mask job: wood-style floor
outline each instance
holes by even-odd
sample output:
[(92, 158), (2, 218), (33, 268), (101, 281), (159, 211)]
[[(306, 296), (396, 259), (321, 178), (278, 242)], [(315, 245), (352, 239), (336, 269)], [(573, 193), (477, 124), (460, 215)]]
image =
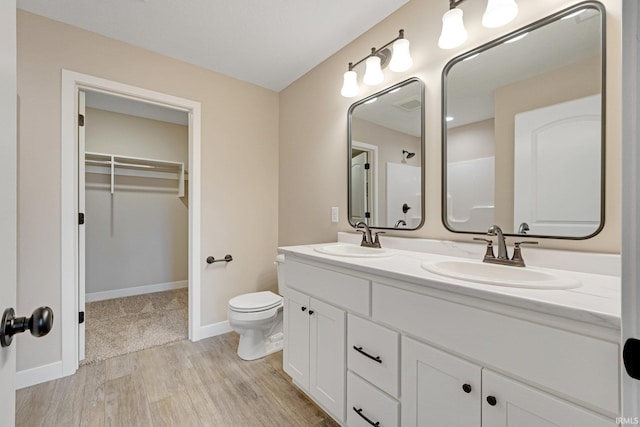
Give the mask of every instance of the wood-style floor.
[(236, 427), (269, 426), (338, 426), (335, 422), (294, 386), (282, 369), (282, 351), (259, 360), (248, 362), (240, 360), (235, 353), (238, 341), (237, 334), (233, 333), (206, 339), (195, 343), (185, 340), (116, 357), (81, 367), (75, 375), (16, 391), (16, 425), (25, 427), (46, 426), (62, 427), (81, 426), (231, 426)]

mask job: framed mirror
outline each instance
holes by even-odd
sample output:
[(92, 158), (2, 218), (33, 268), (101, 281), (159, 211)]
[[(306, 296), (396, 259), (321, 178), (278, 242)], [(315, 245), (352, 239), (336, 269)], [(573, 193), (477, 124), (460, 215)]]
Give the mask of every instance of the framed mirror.
[(444, 226), (452, 232), (485, 233), (492, 224), (500, 225), (505, 234), (574, 239), (586, 239), (598, 233), (604, 225), (605, 83), (605, 8), (600, 2), (580, 3), (455, 58), (444, 67), (442, 78), (443, 95), (442, 104), (442, 213)]
[(348, 110), (348, 222), (353, 226), (362, 221), (373, 229), (414, 230), (420, 228), (424, 222), (424, 116), (424, 85), (418, 78), (411, 78), (354, 103)]

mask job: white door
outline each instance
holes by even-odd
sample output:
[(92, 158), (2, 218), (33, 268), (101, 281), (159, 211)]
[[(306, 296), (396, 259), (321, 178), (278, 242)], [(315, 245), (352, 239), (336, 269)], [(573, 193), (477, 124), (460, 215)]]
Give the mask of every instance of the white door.
[[(622, 287), (622, 345), (635, 343), (636, 353), (634, 359), (629, 358), (629, 363), (635, 363), (636, 372), (640, 374), (640, 321), (640, 252), (640, 132), (637, 127), (640, 122), (640, 42), (640, 6), (637, 0), (622, 1), (623, 37), (622, 55), (623, 59), (623, 68), (622, 83), (623, 87), (622, 120), (623, 127), (622, 138)], [(622, 415), (634, 421), (634, 417), (640, 417), (640, 380), (632, 378), (625, 369), (622, 369), (621, 393), (622, 397)]]
[(345, 356), (346, 352), (345, 345), (346, 329), (345, 312), (332, 306), (311, 298), (309, 314), (310, 320), (310, 394), (340, 421), (345, 420), (345, 410), (346, 366)]
[[(85, 265), (86, 261), (85, 228), (84, 223), (85, 201), (85, 123), (86, 112), (85, 91), (79, 91), (78, 96), (78, 166), (78, 211), (80, 214), (78, 229), (78, 303), (78, 312), (85, 313), (85, 302), (86, 270)], [(78, 329), (78, 361), (85, 359), (85, 322), (80, 322)]]
[(519, 224), (528, 223), (531, 234), (570, 236), (578, 237), (592, 235), (600, 227), (601, 205), (601, 95), (594, 95), (518, 114), (515, 118), (514, 174), (514, 232), (518, 232)]
[(402, 338), (402, 365), (401, 380), (403, 401), (401, 421), (403, 427), (438, 426), (452, 426), (467, 427), (480, 426), (481, 368), (478, 366), (408, 338)]
[(301, 388), (308, 391), (309, 387), (309, 323), (310, 321), (308, 312), (310, 299), (308, 296), (287, 287), (285, 302), (284, 313), (284, 341), (283, 368)]
[(567, 426), (596, 427), (617, 426), (615, 419), (602, 416), (543, 392), (526, 386), (511, 379), (492, 372), (483, 368), (482, 375), (483, 400), (482, 417), (482, 426), (493, 427), (550, 427)]
[[(16, 82), (16, 0), (0, 1), (0, 183), (0, 232), (0, 291), (0, 314), (9, 307), (16, 307), (16, 210), (17, 206), (16, 197), (17, 183), (16, 176), (17, 170), (16, 155), (17, 151)], [(8, 347), (0, 348), (0, 414), (2, 414), (2, 424), (10, 426), (15, 424), (15, 344)]]
[(367, 163), (367, 152), (362, 152), (351, 159), (351, 218), (354, 223), (361, 221), (368, 223), (365, 214), (368, 209), (368, 205), (367, 198), (368, 194), (367, 187), (367, 170), (365, 166)]

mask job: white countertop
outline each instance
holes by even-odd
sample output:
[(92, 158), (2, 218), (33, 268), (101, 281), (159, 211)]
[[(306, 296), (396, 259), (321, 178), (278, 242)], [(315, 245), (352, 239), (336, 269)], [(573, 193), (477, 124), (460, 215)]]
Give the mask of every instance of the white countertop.
[(573, 277), (583, 284), (578, 288), (562, 290), (545, 290), (516, 288), (478, 283), (444, 277), (429, 272), (420, 266), (424, 262), (432, 262), (455, 259), (467, 259), (428, 253), (384, 248), (394, 254), (390, 257), (374, 258), (355, 258), (322, 254), (314, 250), (314, 247), (329, 245), (324, 244), (281, 247), (278, 252), (285, 254), (285, 259), (289, 256), (328, 264), (390, 279), (402, 281), (439, 290), (495, 302), (534, 311), (588, 323), (611, 329), (620, 329), (621, 309), (621, 282), (619, 276), (550, 269), (543, 269), (561, 277)]

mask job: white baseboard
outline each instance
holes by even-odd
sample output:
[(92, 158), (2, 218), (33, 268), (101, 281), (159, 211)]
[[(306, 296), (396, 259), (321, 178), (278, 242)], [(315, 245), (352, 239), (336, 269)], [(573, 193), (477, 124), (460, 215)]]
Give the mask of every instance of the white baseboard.
[(16, 389), (20, 389), (45, 382), (57, 379), (63, 377), (62, 361), (21, 371), (17, 371), (15, 376), (16, 382)]
[(192, 341), (196, 341), (207, 338), (223, 334), (232, 331), (228, 321), (224, 321), (218, 323), (202, 326), (193, 334)]
[(89, 293), (85, 294), (85, 302), (91, 302), (98, 301), (129, 296), (165, 291), (188, 287), (188, 280), (181, 281), (155, 284), (112, 290), (108, 291)]

